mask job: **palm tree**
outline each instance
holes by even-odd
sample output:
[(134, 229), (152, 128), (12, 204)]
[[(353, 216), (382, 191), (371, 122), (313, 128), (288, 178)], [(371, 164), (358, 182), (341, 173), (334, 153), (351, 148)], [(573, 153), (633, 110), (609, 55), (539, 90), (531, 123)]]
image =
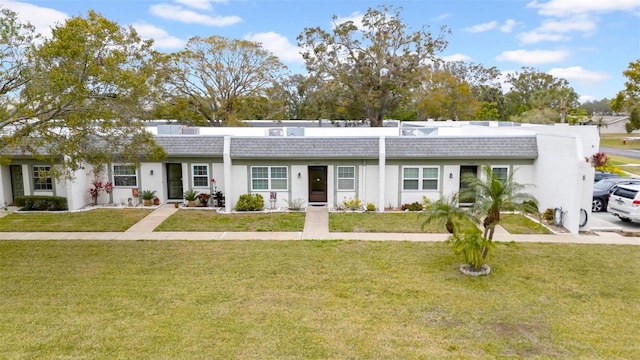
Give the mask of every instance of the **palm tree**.
[(458, 206), (458, 192), (449, 197), (442, 197), (435, 202), (428, 205), (424, 213), (420, 213), (419, 217), (426, 216), (426, 217), (422, 224), (422, 229), (424, 229), (429, 223), (436, 222), (440, 225), (445, 227), (447, 231), (451, 234), (457, 233), (460, 228), (460, 223), (465, 219), (469, 218), (469, 214)]
[(596, 124), (598, 131), (598, 132), (600, 136), (601, 128), (603, 127), (607, 128), (608, 127), (608, 123), (602, 118), (604, 117), (599, 117), (597, 121), (596, 120)]
[[(472, 174), (467, 174), (463, 175), (463, 180), (469, 184), (468, 189), (463, 191), (476, 193), (476, 200), (469, 211), (482, 220), (484, 231), (483, 235), (490, 243), (493, 239), (495, 228), (500, 223), (500, 212), (506, 210), (511, 210), (527, 212), (536, 212), (538, 203), (533, 195), (523, 192), (527, 185), (517, 183), (513, 178), (514, 172), (509, 173), (506, 179), (501, 179), (495, 175), (490, 166), (484, 166), (484, 178), (481, 179)], [(483, 251), (483, 257), (486, 258), (489, 249), (486, 246)]]

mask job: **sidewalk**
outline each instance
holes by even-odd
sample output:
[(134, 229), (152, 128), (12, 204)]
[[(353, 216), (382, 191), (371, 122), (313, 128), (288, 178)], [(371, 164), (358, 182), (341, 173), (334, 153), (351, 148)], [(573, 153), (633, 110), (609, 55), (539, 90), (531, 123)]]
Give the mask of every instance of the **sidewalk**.
[[(157, 208), (150, 214), (124, 232), (0, 232), (0, 240), (343, 240), (441, 242), (448, 238), (449, 234), (405, 233), (349, 233), (329, 232), (328, 213), (328, 207), (307, 207), (304, 228), (302, 232), (152, 232), (158, 225), (178, 210), (170, 203)], [(623, 244), (640, 245), (640, 237), (625, 237), (613, 232), (597, 232), (593, 235), (560, 234), (556, 235), (522, 235), (510, 234), (498, 226), (494, 235), (494, 241), (593, 244)]]

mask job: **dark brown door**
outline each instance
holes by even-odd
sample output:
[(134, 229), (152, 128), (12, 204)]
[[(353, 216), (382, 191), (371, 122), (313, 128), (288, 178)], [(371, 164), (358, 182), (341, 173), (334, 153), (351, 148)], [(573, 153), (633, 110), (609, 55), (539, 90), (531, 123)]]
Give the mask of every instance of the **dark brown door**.
[(168, 199), (183, 199), (182, 171), (182, 164), (178, 163), (166, 163), (167, 173)]
[(17, 197), (24, 196), (24, 185), (23, 180), (22, 165), (11, 165), (10, 168), (11, 181), (13, 196), (14, 200)]
[(463, 180), (465, 174), (471, 174), (477, 177), (478, 171), (478, 166), (460, 166), (460, 192), (459, 203), (462, 205), (469, 205), (474, 203), (476, 198), (475, 192), (471, 193), (469, 191), (469, 184)]
[(309, 182), (309, 203), (327, 202), (327, 166), (308, 166)]

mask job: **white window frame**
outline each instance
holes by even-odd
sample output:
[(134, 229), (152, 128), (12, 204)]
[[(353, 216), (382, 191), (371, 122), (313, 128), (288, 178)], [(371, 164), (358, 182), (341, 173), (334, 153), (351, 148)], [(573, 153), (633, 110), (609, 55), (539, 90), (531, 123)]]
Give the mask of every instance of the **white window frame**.
[(506, 171), (506, 177), (502, 180), (504, 180), (508, 179), (509, 173), (509, 167), (507, 166), (491, 166), (492, 174), (493, 172), (495, 176), (495, 170), (498, 169), (505, 169)]
[[(289, 170), (287, 166), (250, 166), (250, 181), (251, 191), (288, 191), (289, 185)], [(267, 169), (266, 177), (254, 177), (254, 169)], [(255, 188), (255, 180), (266, 181), (267, 187), (265, 188)], [(284, 177), (274, 177), (274, 170), (278, 169), (284, 169)], [(279, 182), (284, 181), (285, 187), (277, 187), (273, 184)]]
[[(336, 185), (337, 191), (355, 191), (356, 185), (356, 167), (354, 166), (337, 166), (336, 171), (337, 182)], [(345, 169), (347, 168), (352, 169), (353, 173), (353, 176), (349, 177), (343, 176), (341, 176), (341, 169)], [(346, 181), (351, 181), (351, 183), (350, 187), (342, 187), (341, 180)]]
[[(137, 166), (133, 165), (123, 164), (112, 164), (112, 182), (114, 187), (121, 188), (134, 188), (138, 186), (138, 170)], [(118, 181), (116, 179), (120, 177), (125, 178), (134, 178), (134, 184), (118, 185)], [(116, 173), (116, 167), (120, 167), (133, 169), (133, 174), (120, 174)]]
[[(191, 175), (192, 184), (194, 188), (209, 188), (210, 177), (209, 170), (209, 165), (207, 164), (192, 164), (191, 167)], [(203, 176), (203, 174), (196, 174), (196, 167), (204, 167), (206, 172)], [(205, 183), (204, 185), (196, 185), (196, 179), (203, 179), (204, 177)]]
[[(436, 166), (402, 166), (402, 191), (439, 191), (440, 185), (440, 167)], [(409, 178), (405, 177), (405, 169), (418, 169), (418, 176)], [(407, 180), (417, 181), (417, 189), (407, 189), (405, 186), (405, 181), (409, 181)], [(425, 177), (423, 172), (427, 169), (436, 169), (436, 177)], [(431, 181), (435, 181), (436, 185), (434, 189), (424, 189), (424, 181)]]
[[(53, 180), (50, 174), (51, 169), (51, 165), (32, 165), (32, 175), (33, 187), (34, 191), (53, 191)], [(49, 174), (41, 178), (39, 175), (42, 172)]]

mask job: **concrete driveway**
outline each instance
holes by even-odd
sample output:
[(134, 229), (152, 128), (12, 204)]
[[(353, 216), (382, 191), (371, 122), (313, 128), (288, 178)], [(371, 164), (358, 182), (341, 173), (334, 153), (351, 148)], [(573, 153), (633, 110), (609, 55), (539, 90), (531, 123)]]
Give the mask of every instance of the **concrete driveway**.
[(590, 230), (595, 231), (619, 231), (636, 232), (640, 232), (640, 223), (636, 223), (632, 222), (630, 223), (622, 221), (615, 216), (606, 212), (596, 212), (598, 213), (591, 212), (589, 222), (590, 226)]

